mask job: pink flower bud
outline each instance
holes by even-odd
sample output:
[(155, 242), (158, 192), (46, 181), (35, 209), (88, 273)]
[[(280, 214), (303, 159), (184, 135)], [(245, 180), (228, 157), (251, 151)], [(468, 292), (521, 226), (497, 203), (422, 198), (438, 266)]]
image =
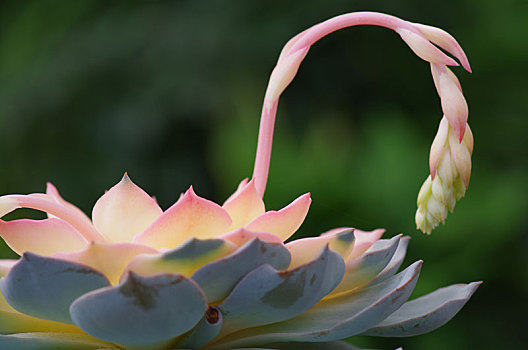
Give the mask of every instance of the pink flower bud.
[(431, 64), (431, 68), (436, 87), (441, 99), (442, 110), (458, 138), (461, 141), (464, 135), (468, 116), (468, 107), (459, 85), (458, 80), (453, 80), (452, 74), (449, 75), (448, 68), (442, 65), (435, 64)]

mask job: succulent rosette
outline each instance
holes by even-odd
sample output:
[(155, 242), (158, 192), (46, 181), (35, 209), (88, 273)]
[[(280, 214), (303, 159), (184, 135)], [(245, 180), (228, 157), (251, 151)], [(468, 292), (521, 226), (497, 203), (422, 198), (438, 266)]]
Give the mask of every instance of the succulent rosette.
[(47, 219), (0, 221), (0, 235), (13, 251), (22, 256), (17, 260), (0, 260), (0, 348), (19, 349), (228, 349), (250, 347), (287, 348), (290, 342), (332, 342), (332, 348), (353, 348), (334, 341), (359, 334), (390, 337), (414, 336), (435, 329), (453, 317), (477, 288), (478, 283), (453, 285), (408, 302), (423, 263), (419, 260), (398, 273), (410, 238), (399, 235), (382, 240), (383, 228), (368, 232), (352, 228), (337, 228), (317, 236), (286, 242), (299, 228), (307, 215), (311, 201), (309, 193), (302, 195), (280, 210), (266, 210), (263, 199), (269, 167), (274, 120), (279, 96), (291, 81), (310, 46), (325, 35), (341, 28), (359, 24), (375, 24), (394, 29), (419, 56), (430, 63), (445, 115), (431, 151), (431, 175), (421, 189), (418, 202), (417, 225), (424, 231), (430, 232), (465, 192), (469, 178), (472, 137), (466, 124), (467, 110), (460, 86), (446, 65), (457, 65), (455, 61), (437, 48), (436, 44), (455, 56), (468, 71), (469, 65), (461, 48), (450, 35), (436, 28), (411, 23), (383, 14), (364, 12), (339, 16), (306, 30), (287, 43), (271, 76), (264, 103), (254, 176), (241, 182), (237, 190), (221, 205), (198, 196), (191, 187), (168, 209), (162, 210), (155, 200), (126, 175), (96, 202), (90, 218), (77, 207), (63, 199), (53, 184), (48, 184), (46, 192), (27, 195), (7, 195), (0, 197), (0, 218), (19, 208), (30, 208), (47, 213)]

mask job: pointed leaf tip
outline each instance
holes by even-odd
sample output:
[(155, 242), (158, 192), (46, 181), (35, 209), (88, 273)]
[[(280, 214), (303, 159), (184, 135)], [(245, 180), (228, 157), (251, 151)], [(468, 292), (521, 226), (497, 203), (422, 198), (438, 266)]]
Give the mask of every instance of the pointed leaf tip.
[(229, 229), (232, 230), (245, 226), (254, 219), (265, 213), (265, 206), (263, 201), (256, 189), (254, 178), (249, 182), (241, 187), (229, 198), (226, 201), (222, 207), (225, 209), (232, 219), (232, 223)]
[(457, 58), (460, 62), (466, 71), (470, 73), (472, 72), (469, 62), (466, 55), (461, 47), (458, 43), (455, 38), (445, 31), (439, 28), (427, 25), (416, 23), (412, 23), (428, 40), (437, 45), (451, 54)]
[(136, 236), (133, 241), (137, 243), (148, 245), (158, 249), (163, 248), (173, 249), (191, 237), (202, 239), (213, 238), (227, 231), (232, 221), (227, 211), (217, 204), (195, 194), (192, 185), (179, 200), (168, 209), (149, 227), (142, 233)]
[(206, 295), (207, 299), (210, 303), (224, 299), (241, 279), (255, 269), (263, 265), (268, 265), (278, 270), (282, 270), (288, 267), (290, 263), (291, 257), (289, 252), (282, 243), (275, 243), (263, 242), (258, 238), (254, 238), (246, 243), (230, 255), (209, 263), (203, 266), (192, 275), (192, 279), (198, 283)]
[(126, 172), (121, 181), (102, 196), (95, 204), (92, 215), (95, 228), (110, 242), (131, 242), (134, 236), (141, 233), (161, 215), (162, 211), (156, 201), (130, 179)]
[(376, 326), (367, 331), (365, 334), (369, 335), (385, 337), (405, 337), (423, 334), (431, 331), (443, 325), (456, 315), (469, 299), (482, 282), (473, 282), (468, 284), (459, 284), (453, 285), (439, 289), (431, 293), (408, 302), (395, 312)]
[(269, 211), (250, 222), (245, 228), (252, 231), (271, 233), (279, 237), (284, 241), (293, 235), (302, 224), (308, 212), (311, 202), (310, 193), (306, 193), (295, 200), (284, 208), (278, 211)]
[(416, 29), (411, 30), (407, 28), (397, 28), (395, 30), (417, 56), (426, 61), (438, 64), (453, 66), (458, 66), (459, 64), (452, 58), (448, 56), (431, 43), (425, 38), (421, 32)]
[(324, 247), (328, 248), (338, 253), (345, 261), (353, 250), (355, 238), (354, 229), (345, 229), (342, 231), (336, 231), (335, 233), (324, 235), (317, 237), (309, 237), (295, 240), (285, 245), (293, 256), (289, 268), (292, 269), (307, 263), (315, 258)]

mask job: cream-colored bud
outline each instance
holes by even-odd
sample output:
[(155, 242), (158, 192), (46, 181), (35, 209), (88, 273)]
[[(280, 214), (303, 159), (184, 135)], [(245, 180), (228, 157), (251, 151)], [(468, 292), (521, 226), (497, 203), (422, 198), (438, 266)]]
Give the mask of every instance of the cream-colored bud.
[(446, 151), (442, 156), (439, 163), (438, 172), (438, 176), (440, 176), (442, 180), (443, 181), (447, 183), (453, 183), (456, 173), (455, 174), (456, 169), (453, 164), (451, 160), (451, 155), (449, 151)]
[(433, 177), (435, 175), (441, 158), (444, 152), (448, 138), (449, 124), (445, 115), (441, 120), (437, 133), (431, 145), (429, 161), (430, 172)]
[(423, 184), (419, 192), (417, 202), (419, 206), (419, 203), (427, 201), (427, 199), (431, 194), (431, 177), (430, 174)]
[(456, 195), (453, 189), (451, 189), (450, 188), (449, 193), (447, 200), (447, 206), (450, 212), (453, 212), (455, 205), (457, 200)]
[(472, 154), (473, 153), (474, 141), (473, 135), (469, 125), (466, 125), (466, 131), (464, 135), (463, 141), (466, 145), (470, 154)]
[(469, 184), (471, 170), (471, 155), (465, 142), (459, 142), (452, 133), (449, 138), (449, 145), (452, 157), (453, 160), (456, 166), (456, 170), (464, 182), (466, 188)]
[(415, 217), (417, 228), (424, 232), (429, 234), (441, 221), (443, 224), (447, 216), (448, 210), (452, 212), (455, 206), (457, 200), (463, 197), (467, 188), (471, 169), (471, 161), (470, 157), (473, 144), (473, 138), (469, 127), (466, 127), (466, 132), (462, 141), (459, 141), (450, 125), (449, 126), (444, 117), (440, 125), (439, 130), (431, 148), (431, 153), (436, 153), (430, 156), (430, 165), (437, 164), (436, 172), (432, 175), (429, 175), (420, 189), (417, 202), (418, 208)]
[(443, 203), (446, 203), (446, 198), (445, 194), (447, 189), (447, 187), (441, 180), (439, 176), (436, 176), (434, 181), (433, 179), (432, 184), (432, 192), (433, 196)]
[(447, 212), (445, 205), (433, 196), (431, 196), (428, 201), (427, 204), (427, 210), (436, 220), (444, 222)]
[(463, 196), (464, 197), (466, 191), (466, 187), (461, 177), (457, 178), (454, 184), (454, 194), (456, 198), (456, 200), (460, 200)]
[(428, 222), (426, 216), (425, 210), (421, 210), (419, 208), (416, 212), (415, 217), (415, 221), (418, 229), (425, 233), (425, 232), (430, 233), (431, 229), (428, 228), (427, 223)]

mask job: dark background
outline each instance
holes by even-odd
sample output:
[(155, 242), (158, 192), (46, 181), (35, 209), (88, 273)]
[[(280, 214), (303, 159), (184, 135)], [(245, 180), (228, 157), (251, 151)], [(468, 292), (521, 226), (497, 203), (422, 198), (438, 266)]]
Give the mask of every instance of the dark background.
[[(401, 345), (406, 349), (527, 349), (528, 237), (528, 140), (526, 133), (528, 126), (528, 2), (523, 0), (387, 1), (112, 1), (2, 1), (0, 5), (0, 194), (42, 192), (48, 180), (58, 186), (63, 195), (88, 213), (98, 197), (119, 180), (125, 171), (167, 209), (191, 183), (199, 195), (222, 203), (242, 178), (251, 176), (261, 104), (268, 78), (284, 42), (300, 31), (333, 15), (362, 10), (382, 11), (416, 22), (439, 26), (454, 35), (468, 54), (474, 74), (455, 68), (470, 108), (469, 122), (475, 135), (472, 179), (466, 197), (458, 203), (453, 215), (428, 238), (413, 227), (417, 192), (427, 173), (429, 148), (442, 114), (427, 64), (416, 57), (395, 33), (382, 28), (359, 27), (336, 32), (314, 46), (301, 66), (298, 77), (285, 92), (280, 103), (270, 178), (265, 198), (268, 209), (278, 209), (309, 190), (314, 198), (308, 218), (296, 236), (313, 235), (334, 227), (353, 226), (364, 229), (387, 228), (387, 237), (403, 232), (412, 238), (406, 263), (422, 258), (425, 262), (414, 296), (454, 283), (481, 280), (485, 282), (455, 320), (435, 332), (414, 338), (394, 339), (355, 337), (350, 340), (360, 347), (391, 349)], [(2, 257), (15, 256), (2, 247)]]

